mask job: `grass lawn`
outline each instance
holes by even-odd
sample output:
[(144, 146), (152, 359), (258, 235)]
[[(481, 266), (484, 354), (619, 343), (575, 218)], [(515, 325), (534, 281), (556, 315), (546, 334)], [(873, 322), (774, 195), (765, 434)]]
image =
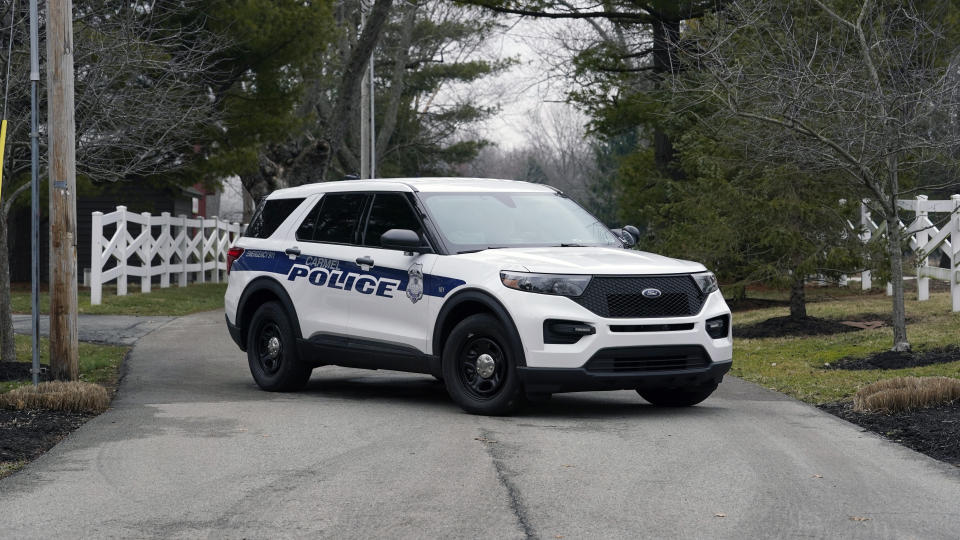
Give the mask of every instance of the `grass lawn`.
[[(129, 348), (122, 346), (104, 345), (79, 342), (79, 362), (80, 380), (99, 384), (111, 390), (117, 385), (119, 367)], [(15, 335), (17, 358), (19, 362), (31, 362), (31, 349), (30, 336)], [(17, 381), (0, 381), (0, 393), (31, 383), (29, 379)], [(40, 364), (49, 364), (49, 341), (43, 337), (40, 341)]]
[[(94, 306), (90, 304), (90, 289), (81, 288), (78, 293), (79, 313), (85, 314), (136, 315), (159, 315), (180, 316), (192, 313), (217, 309), (222, 309), (226, 283), (205, 283), (203, 284), (192, 284), (185, 287), (172, 286), (164, 289), (154, 286), (151, 292), (146, 294), (139, 293), (139, 286), (129, 286), (127, 296), (117, 296), (115, 287), (104, 288), (101, 305)], [(30, 313), (30, 292), (29, 287), (15, 286), (12, 291), (12, 308), (14, 313)], [(41, 292), (39, 302), (42, 314), (48, 313), (49, 297), (46, 292)]]
[[(875, 370), (853, 371), (824, 369), (824, 363), (833, 363), (846, 356), (862, 357), (889, 349), (892, 345), (892, 329), (888, 327), (826, 336), (791, 337), (758, 339), (737, 339), (735, 328), (790, 314), (787, 307), (776, 307), (734, 313), (734, 362), (731, 374), (814, 404), (850, 399), (859, 387), (877, 380), (902, 376), (942, 375), (960, 378), (960, 361), (943, 364), (896, 370)], [(949, 293), (932, 293), (929, 302), (917, 302), (915, 294), (908, 294), (906, 310), (909, 323), (907, 330), (908, 338), (915, 351), (960, 344), (960, 313), (951, 313)], [(881, 294), (864, 295), (839, 292), (835, 288), (833, 294), (825, 293), (816, 295), (824, 300), (808, 304), (808, 316), (841, 320), (860, 314), (890, 314), (891, 299)]]

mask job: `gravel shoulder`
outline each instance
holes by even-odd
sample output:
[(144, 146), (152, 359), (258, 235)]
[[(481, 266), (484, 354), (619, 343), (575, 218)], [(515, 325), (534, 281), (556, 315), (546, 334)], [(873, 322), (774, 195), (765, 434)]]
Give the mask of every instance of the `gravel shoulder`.
[(111, 410), (87, 423), (42, 457), (0, 483), (0, 530), (13, 538), (86, 537), (423, 537), (712, 537), (954, 538), (960, 527), (960, 470), (904, 448), (806, 404), (731, 377), (701, 406), (676, 411), (647, 406), (634, 392), (562, 394), (510, 419), (464, 415), (432, 377), (331, 368), (318, 369), (306, 392), (276, 395), (259, 391), (251, 381), (243, 354), (229, 341), (220, 311), (179, 318), (141, 338), (130, 355), (128, 370)]

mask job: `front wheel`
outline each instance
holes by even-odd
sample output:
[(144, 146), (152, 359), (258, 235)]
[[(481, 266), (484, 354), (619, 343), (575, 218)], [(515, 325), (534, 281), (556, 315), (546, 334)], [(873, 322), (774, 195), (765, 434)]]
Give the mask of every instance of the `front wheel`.
[(717, 388), (717, 383), (712, 382), (697, 386), (684, 387), (667, 389), (663, 388), (645, 389), (636, 389), (637, 393), (645, 400), (656, 406), (667, 407), (688, 407), (700, 403), (709, 397)]
[(300, 360), (292, 327), (288, 317), (281, 305), (275, 302), (268, 302), (259, 307), (252, 318), (247, 337), (247, 350), (249, 367), (255, 381), (262, 390), (283, 392), (301, 390), (309, 380), (312, 368)]
[(488, 314), (477, 314), (466, 318), (455, 326), (446, 341), (442, 356), (443, 379), (451, 398), (467, 412), (474, 414), (493, 415), (503, 415), (512, 413), (522, 405), (523, 397), (522, 388), (515, 369), (520, 352), (512, 346), (506, 330), (499, 320)]

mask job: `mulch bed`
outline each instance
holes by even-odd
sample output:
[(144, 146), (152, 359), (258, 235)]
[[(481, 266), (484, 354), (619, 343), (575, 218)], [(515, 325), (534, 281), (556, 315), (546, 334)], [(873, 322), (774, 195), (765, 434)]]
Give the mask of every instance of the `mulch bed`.
[(950, 362), (960, 361), (960, 347), (950, 346), (919, 352), (902, 352), (886, 351), (875, 353), (863, 358), (847, 357), (841, 359), (828, 368), (832, 369), (857, 370), (890, 369), (899, 369), (917, 367)]
[(0, 462), (9, 461), (31, 460), (39, 456), (95, 415), (91, 414), (48, 410), (10, 410), (0, 409)]
[(960, 402), (893, 414), (871, 413), (857, 413), (852, 410), (852, 403), (847, 402), (820, 405), (821, 409), (875, 433), (939, 460), (960, 467)]
[[(29, 362), (0, 362), (0, 381), (32, 380), (31, 369), (33, 365)], [(47, 380), (46, 374), (48, 370), (48, 366), (42, 363), (40, 367), (41, 371), (40, 380)]]
[[(774, 317), (748, 326), (734, 327), (734, 336), (749, 339), (795, 336), (807, 336), (830, 335), (883, 327), (892, 325), (892, 317), (888, 314), (864, 313), (844, 320), (826, 319), (814, 317), (808, 317), (801, 319), (794, 319), (788, 316)], [(913, 321), (908, 317), (908, 323)]]
[(857, 331), (863, 329), (843, 324), (839, 321), (812, 317), (807, 317), (803, 319), (795, 319), (785, 316), (771, 318), (764, 321), (747, 326), (738, 327), (734, 326), (734, 338), (749, 338), (747, 339), (793, 336), (804, 336), (827, 335)]

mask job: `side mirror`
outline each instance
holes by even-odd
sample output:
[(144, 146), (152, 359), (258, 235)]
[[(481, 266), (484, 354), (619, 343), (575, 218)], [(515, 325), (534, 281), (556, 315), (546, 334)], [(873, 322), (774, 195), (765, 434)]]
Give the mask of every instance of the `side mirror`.
[[(629, 232), (630, 231), (625, 227), (621, 229), (610, 229), (621, 241), (624, 245), (625, 248), (630, 248), (636, 245), (637, 239), (639, 236), (639, 232), (636, 236)], [(631, 226), (627, 226), (635, 230), (637, 229)]]
[(380, 240), (381, 246), (386, 249), (398, 250), (410, 253), (423, 253), (431, 251), (430, 247), (423, 244), (419, 235), (412, 230), (406, 229), (391, 229), (382, 234)]

